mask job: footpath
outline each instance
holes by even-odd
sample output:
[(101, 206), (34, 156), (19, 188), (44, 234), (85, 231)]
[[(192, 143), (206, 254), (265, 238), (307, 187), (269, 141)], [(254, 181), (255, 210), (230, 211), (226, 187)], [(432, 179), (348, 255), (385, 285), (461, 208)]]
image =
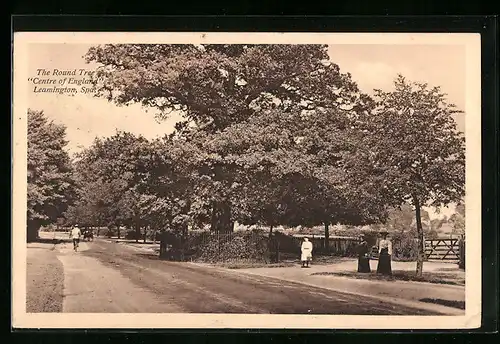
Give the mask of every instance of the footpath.
[[(84, 254), (89, 248), (89, 242), (81, 241), (77, 253), (73, 249), (73, 245), (67, 234), (61, 233), (52, 234), (41, 232), (40, 237), (48, 242), (28, 245), (28, 275), (27, 286), (28, 312), (98, 313), (148, 313), (179, 312), (175, 306), (163, 304), (156, 294), (138, 287), (116, 269), (104, 265), (97, 259)], [(39, 273), (47, 270), (40, 270), (39, 266), (48, 266), (53, 273), (48, 275)], [(40, 304), (40, 299), (45, 300), (44, 304)], [(50, 242), (57, 239), (57, 244)], [(49, 261), (54, 264), (48, 265)]]
[[(465, 303), (465, 286), (421, 282), (390, 280), (372, 280), (338, 276), (332, 274), (347, 271), (355, 271), (357, 262), (353, 260), (331, 265), (318, 265), (303, 269), (299, 267), (261, 268), (237, 269), (238, 272), (249, 274), (276, 278), (292, 282), (300, 283), (322, 288), (369, 297), (377, 297), (384, 300), (426, 308), (432, 308), (453, 315), (464, 315), (466, 310), (445, 306), (445, 304)], [(439, 269), (438, 264), (429, 264), (429, 271)], [(425, 300), (434, 300), (433, 304)], [(372, 269), (377, 268), (372, 265)]]

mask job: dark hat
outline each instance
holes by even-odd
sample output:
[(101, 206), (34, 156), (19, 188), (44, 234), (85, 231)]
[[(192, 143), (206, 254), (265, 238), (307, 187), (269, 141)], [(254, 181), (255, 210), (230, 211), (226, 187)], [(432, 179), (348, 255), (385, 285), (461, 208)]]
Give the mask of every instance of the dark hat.
[(383, 235), (387, 235), (390, 233), (387, 231), (380, 231), (379, 234)]

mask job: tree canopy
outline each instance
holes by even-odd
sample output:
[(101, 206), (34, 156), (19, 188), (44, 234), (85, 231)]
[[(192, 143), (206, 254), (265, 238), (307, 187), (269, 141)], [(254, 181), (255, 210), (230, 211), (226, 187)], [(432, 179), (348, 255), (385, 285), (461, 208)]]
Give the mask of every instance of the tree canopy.
[(65, 127), (54, 123), (48, 120), (43, 111), (39, 111), (28, 109), (27, 113), (28, 121), (27, 184), (27, 208), (28, 230), (28, 241), (36, 238), (38, 228), (44, 224), (54, 223), (74, 200), (74, 191), (75, 187), (69, 155), (65, 150), (67, 143), (65, 139)]
[[(369, 98), (361, 94), (349, 74), (342, 74), (337, 66), (329, 61), (327, 46), (317, 45), (168, 45), (127, 45), (100, 45), (89, 50), (87, 60), (102, 64), (95, 76), (99, 94), (120, 105), (138, 102), (158, 110), (157, 115), (162, 118), (172, 111), (179, 111), (186, 121), (179, 124), (175, 133), (167, 140), (174, 164), (182, 164), (186, 181), (192, 185), (187, 207), (193, 218), (210, 222), (213, 230), (220, 231), (232, 230), (232, 224), (237, 218), (245, 222), (275, 224), (279, 212), (282, 216), (279, 222), (336, 222), (341, 218), (356, 222), (366, 221), (374, 207), (357, 206), (360, 201), (368, 202), (364, 196), (360, 197), (355, 184), (348, 193), (343, 189), (346, 181), (342, 160), (348, 149), (351, 114), (369, 107)], [(267, 190), (271, 184), (277, 188)]]
[(462, 200), (465, 190), (465, 137), (458, 131), (453, 115), (461, 112), (455, 105), (447, 102), (445, 94), (437, 87), (431, 87), (424, 83), (409, 82), (400, 74), (394, 82), (394, 90), (390, 92), (376, 90), (375, 107), (371, 113), (358, 116), (356, 123), (359, 133), (356, 154), (352, 160), (357, 175), (378, 185), (377, 190), (384, 190), (383, 197), (395, 206), (407, 201), (415, 208), (420, 254), (416, 272), (421, 273), (424, 251), (423, 232), (421, 218), (421, 207), (426, 205), (438, 207)]

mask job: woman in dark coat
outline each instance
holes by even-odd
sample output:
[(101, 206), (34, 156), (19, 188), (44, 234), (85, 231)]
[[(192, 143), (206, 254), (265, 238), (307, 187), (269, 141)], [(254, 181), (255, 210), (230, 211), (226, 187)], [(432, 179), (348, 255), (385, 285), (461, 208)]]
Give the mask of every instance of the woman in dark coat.
[(368, 244), (365, 239), (364, 235), (360, 237), (361, 241), (358, 246), (358, 272), (361, 273), (367, 273), (371, 272), (369, 254), (369, 249)]
[(391, 261), (392, 251), (392, 245), (391, 241), (387, 239), (388, 232), (381, 232), (382, 238), (379, 242), (379, 256), (377, 269), (377, 273), (385, 275), (392, 275)]

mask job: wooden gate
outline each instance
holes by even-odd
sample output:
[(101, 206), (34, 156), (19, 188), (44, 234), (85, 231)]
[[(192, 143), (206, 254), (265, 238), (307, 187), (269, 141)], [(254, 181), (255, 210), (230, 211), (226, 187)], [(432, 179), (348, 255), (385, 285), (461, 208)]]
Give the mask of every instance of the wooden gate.
[(425, 255), (427, 260), (434, 260), (443, 261), (458, 262), (460, 259), (460, 246), (458, 238), (448, 238), (446, 239), (429, 239), (425, 240)]

